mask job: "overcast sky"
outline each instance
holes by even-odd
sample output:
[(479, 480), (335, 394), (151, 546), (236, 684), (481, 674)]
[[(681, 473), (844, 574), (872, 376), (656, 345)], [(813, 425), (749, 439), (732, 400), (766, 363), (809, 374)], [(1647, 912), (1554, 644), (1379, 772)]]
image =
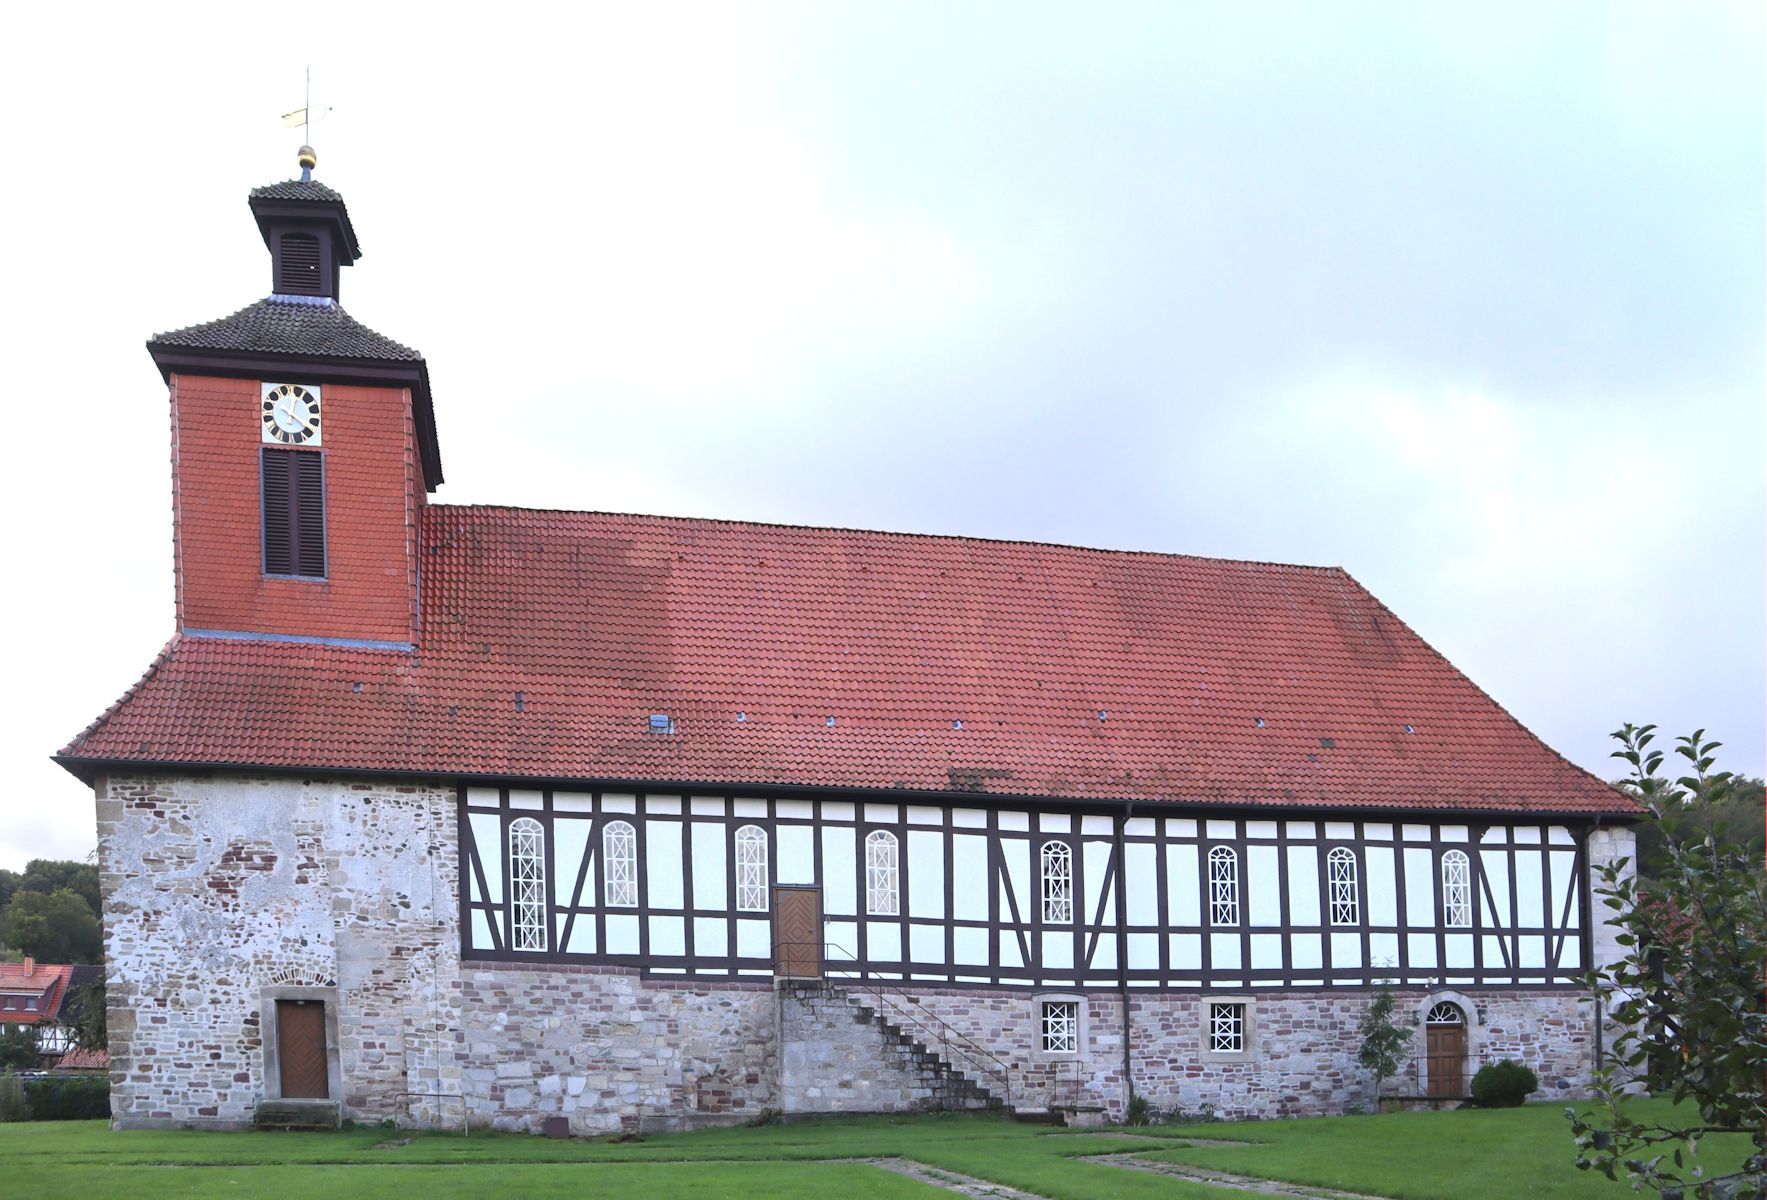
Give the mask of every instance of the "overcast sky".
[(87, 853), (94, 842), (91, 794), (48, 758), (135, 680), (173, 630), (167, 404), (145, 337), (231, 312), (268, 292), (268, 258), (244, 202), (249, 188), (293, 174), (303, 67), (313, 67), (319, 178), (345, 193), (366, 255), (342, 280), (352, 315), (427, 354), (448, 481), (436, 500), (758, 519), (1342, 565), (1550, 745), (1608, 778), (1608, 732), (1627, 720), (1721, 737), (1723, 765), (1761, 773), (1764, 718), (1763, 33), (1757, 4), (1629, 5), (1407, 4), (573, 6), (568, 16), (506, 4), (378, 18), (372, 6), (34, 7), (8, 18), (5, 332), (12, 384), (3, 498), (11, 515), (0, 866)]

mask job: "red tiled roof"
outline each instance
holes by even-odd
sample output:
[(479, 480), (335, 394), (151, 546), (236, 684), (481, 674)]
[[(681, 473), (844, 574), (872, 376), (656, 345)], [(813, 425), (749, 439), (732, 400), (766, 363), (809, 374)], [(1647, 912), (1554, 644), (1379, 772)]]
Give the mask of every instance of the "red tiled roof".
[[(1599, 813), (1634, 812), (1629, 800), (1547, 748), (1341, 570), (982, 540), (623, 515), (433, 505), (425, 514), (421, 642), (418, 654), (281, 642), (176, 637), (130, 694), (64, 750), (64, 761), (170, 762), (564, 779), (826, 786), (1266, 805)], [(673, 718), (674, 733), (650, 732), (651, 714)]]
[(69, 1073), (81, 1071), (101, 1071), (109, 1069), (111, 1060), (107, 1050), (99, 1049), (88, 1050), (75, 1046), (63, 1054), (52, 1069), (51, 1073)]
[(29, 993), (37, 998), (37, 1005), (30, 1010), (0, 1007), (0, 1023), (28, 1025), (52, 1020), (58, 1012), (74, 968), (70, 965), (28, 962), (0, 962), (0, 993), (14, 994)]

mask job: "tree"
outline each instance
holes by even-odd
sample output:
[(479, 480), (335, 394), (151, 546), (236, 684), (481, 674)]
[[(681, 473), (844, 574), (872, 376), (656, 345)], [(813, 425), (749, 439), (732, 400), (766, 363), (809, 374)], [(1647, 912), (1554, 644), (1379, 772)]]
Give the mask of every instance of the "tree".
[(30, 1026), (20, 1025), (0, 1028), (0, 1071), (35, 1070), (39, 1064), (36, 1030)]
[(50, 894), (22, 890), (16, 893), (0, 918), (0, 939), (7, 947), (46, 962), (96, 963), (102, 960), (102, 926), (83, 898), (71, 890), (64, 889)]
[[(1577, 1167), (1659, 1190), (1665, 1198), (1723, 1195), (1706, 1169), (1688, 1162), (1707, 1134), (1747, 1132), (1755, 1149), (1739, 1170), (1754, 1177), (1743, 1194), (1762, 1194), (1760, 1178), (1767, 1169), (1767, 1000), (1767, 874), (1754, 854), (1735, 848), (1720, 828), (1688, 830), (1665, 820), (1662, 854), (1650, 867), (1651, 886), (1642, 888), (1624, 860), (1602, 867), (1599, 889), (1623, 954), (1618, 962), (1585, 976), (1594, 998), (1611, 1016), (1615, 1030), (1608, 1063), (1596, 1073), (1594, 1112), (1568, 1111), (1578, 1152)], [(1712, 770), (1719, 743), (1705, 741), (1703, 729), (1679, 740), (1676, 752), (1691, 764), (1691, 772), (1671, 784), (1659, 776), (1663, 752), (1649, 750), (1655, 727), (1627, 725), (1613, 735), (1624, 745), (1615, 755), (1632, 765), (1631, 790), (1658, 816), (1723, 807), (1732, 777)], [(1643, 1080), (1653, 1080), (1679, 1104), (1670, 1123), (1646, 1124), (1630, 1114), (1626, 1099)]]
[[(1731, 848), (1751, 854), (1758, 864), (1767, 858), (1767, 823), (1762, 822), (1764, 787), (1762, 780), (1732, 777), (1727, 788), (1701, 793), (1690, 792), (1680, 801), (1664, 800), (1661, 815), (1640, 824), (1637, 831), (1639, 873), (1647, 889), (1654, 880), (1669, 844), (1684, 845), (1708, 834), (1729, 844)], [(1618, 785), (1636, 795), (1635, 781), (1628, 779)]]
[(73, 891), (84, 900), (94, 914), (101, 912), (101, 899), (97, 867), (91, 862), (36, 859), (27, 863), (25, 870), (17, 879), (16, 891), (33, 892), (48, 895), (64, 890)]
[(1373, 1075), (1376, 1108), (1380, 1103), (1380, 1089), (1385, 1080), (1394, 1077), (1411, 1055), (1412, 1030), (1393, 1021), (1395, 998), (1390, 989), (1384, 986), (1377, 991), (1375, 998), (1361, 1020), (1358, 1030), (1361, 1040), (1358, 1063)]
[(68, 1030), (74, 1044), (83, 1050), (107, 1050), (106, 997), (106, 985), (102, 976), (76, 991), (68, 1006)]

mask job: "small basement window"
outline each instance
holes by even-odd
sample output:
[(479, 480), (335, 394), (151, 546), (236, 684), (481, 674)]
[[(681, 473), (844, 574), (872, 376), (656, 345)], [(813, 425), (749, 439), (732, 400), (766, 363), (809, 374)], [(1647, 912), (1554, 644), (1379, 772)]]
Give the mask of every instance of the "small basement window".
[(1211, 1053), (1243, 1053), (1247, 1047), (1247, 1005), (1239, 1002), (1216, 1002), (1210, 1004), (1209, 1046)]
[(1046, 1054), (1077, 1054), (1079, 1050), (1079, 1003), (1075, 1001), (1044, 1001), (1041, 1006), (1040, 1035), (1040, 1050)]

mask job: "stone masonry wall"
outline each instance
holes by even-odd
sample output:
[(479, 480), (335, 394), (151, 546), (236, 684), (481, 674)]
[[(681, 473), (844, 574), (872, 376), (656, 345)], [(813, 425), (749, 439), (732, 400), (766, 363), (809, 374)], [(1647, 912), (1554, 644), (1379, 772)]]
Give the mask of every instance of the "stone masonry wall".
[(501, 1129), (539, 1132), (546, 1117), (565, 1116), (573, 1133), (607, 1133), (753, 1117), (776, 1105), (777, 1006), (771, 978), (751, 982), (647, 981), (630, 971), (574, 966), (519, 966), (465, 963), (461, 1077), (471, 1121)]
[[(263, 989), (280, 985), (336, 989), (344, 1115), (367, 1121), (396, 1115), (405, 1092), (452, 1092), (460, 1086), (453, 1042), (460, 1002), (456, 908), (455, 792), (453, 786), (216, 776), (112, 777), (97, 785), (99, 860), (104, 897), (113, 1120), (121, 1126), (248, 1123), (265, 1088)], [(432, 1115), (420, 1101), (417, 1116)]]
[[(1335, 1114), (1373, 1105), (1372, 1087), (1355, 1059), (1360, 1042), (1356, 1029), (1372, 995), (1359, 990), (1340, 992), (1248, 992), (1208, 996), (1184, 993), (1131, 992), (1131, 1064), (1136, 1092), (1160, 1107), (1197, 1111), (1207, 1104), (1225, 1117), (1256, 1118)], [(1123, 1109), (1122, 1005), (1118, 992), (1084, 995), (1085, 1051), (1079, 1055), (1059, 1057), (1038, 1054), (1039, 995), (952, 989), (914, 991), (917, 1002), (1012, 1066), (1012, 1104), (1019, 1109), (1074, 1103), (1100, 1104), (1115, 1118)], [(1468, 1014), (1468, 1080), (1478, 1066), (1509, 1056), (1533, 1068), (1541, 1076), (1541, 1099), (1582, 1097), (1592, 1067), (1592, 1012), (1575, 989), (1457, 992), (1396, 989), (1399, 1017), (1410, 1019), (1417, 1033), (1412, 1046), (1420, 1057), (1424, 1047), (1423, 1016), (1436, 998), (1457, 1001)], [(1251, 1002), (1252, 1050), (1243, 1057), (1211, 1055), (1206, 1048), (1206, 1023), (1210, 998)], [(1422, 1075), (1409, 1065), (1391, 1090), (1415, 1093), (1421, 1090)]]
[(788, 982), (780, 984), (781, 1021), (779, 1092), (782, 1111), (793, 1114), (935, 1111), (1000, 1107), (1005, 1097), (993, 1097), (962, 1073), (960, 1062), (945, 1060), (878, 1009), (873, 998), (814, 982)]

